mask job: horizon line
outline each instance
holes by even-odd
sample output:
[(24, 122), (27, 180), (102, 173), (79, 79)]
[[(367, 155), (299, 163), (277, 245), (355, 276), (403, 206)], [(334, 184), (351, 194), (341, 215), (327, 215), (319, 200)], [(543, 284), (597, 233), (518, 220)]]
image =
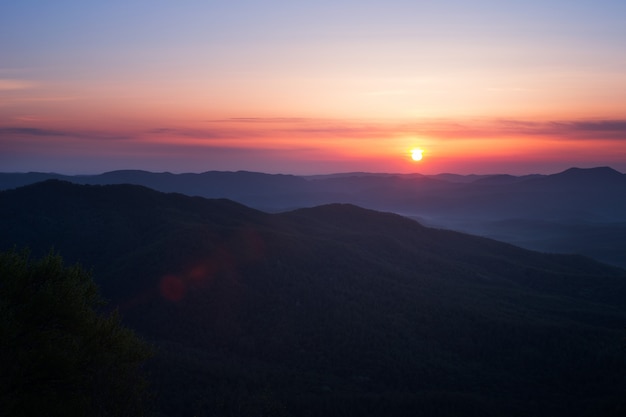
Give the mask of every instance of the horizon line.
[(442, 172), (435, 174), (423, 174), (418, 172), (406, 173), (382, 172), (358, 171), (335, 172), (311, 174), (301, 174), (285, 173), (281, 172), (275, 173), (259, 171), (252, 171), (243, 169), (235, 170), (211, 170), (199, 172), (183, 171), (185, 172), (159, 171), (153, 171), (142, 169), (134, 169), (130, 168), (105, 171), (98, 173), (65, 173), (50, 171), (45, 172), (43, 171), (0, 172), (0, 174), (19, 175), (36, 174), (70, 176), (71, 177), (82, 177), (97, 176), (114, 173), (125, 172), (138, 172), (154, 174), (185, 175), (200, 175), (208, 173), (247, 173), (269, 175), (303, 177), (352, 176), (398, 176), (407, 177), (411, 176), (432, 177), (447, 175), (452, 175), (464, 177), (481, 176), (481, 177), (507, 175), (515, 177), (531, 176), (535, 175), (540, 176), (556, 175), (571, 170), (586, 170), (609, 169), (623, 175), (626, 174), (608, 165), (581, 168), (574, 166), (558, 171), (550, 173), (545, 173), (531, 172), (523, 174), (512, 174), (504, 172), (500, 172), (485, 174), (469, 173), (471, 174), (461, 174), (453, 172)]

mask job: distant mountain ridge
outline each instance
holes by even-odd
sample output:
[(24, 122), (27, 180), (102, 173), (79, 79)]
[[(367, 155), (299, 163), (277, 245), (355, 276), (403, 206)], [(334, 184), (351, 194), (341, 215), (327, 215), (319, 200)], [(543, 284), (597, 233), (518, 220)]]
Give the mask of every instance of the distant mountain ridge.
[[(418, 174), (351, 173), (308, 176), (301, 176), (278, 174), (268, 174), (245, 171), (209, 171), (197, 174), (191, 173), (176, 174), (129, 170), (112, 171), (97, 175), (82, 175), (70, 176), (51, 173), (0, 173), (0, 190), (13, 188), (49, 179), (59, 179), (80, 184), (133, 184), (146, 186), (162, 192), (178, 192), (189, 195), (211, 198), (229, 198), (256, 208), (278, 210), (338, 202), (333, 197), (346, 202), (363, 203), (368, 207), (396, 211), (394, 207), (404, 205), (406, 209), (423, 212), (414, 214), (423, 216), (431, 207), (428, 203), (440, 209), (442, 205), (437, 203), (440, 192), (449, 190), (462, 191), (462, 198), (506, 193), (511, 194), (519, 192), (526, 193), (534, 187), (544, 192), (560, 187), (579, 190), (580, 194), (606, 186), (617, 187), (622, 191), (626, 189), (626, 175), (607, 167), (587, 168), (589, 169), (571, 168), (558, 174), (513, 176), (509, 175), (472, 175), (442, 174), (429, 176)], [(378, 194), (384, 188), (390, 200), (381, 201)]]
[(485, 238), (426, 227), (403, 216), (369, 210), (349, 204), (333, 204), (273, 214), (262, 212), (229, 200), (192, 197), (176, 193), (163, 193), (137, 185), (80, 185), (54, 180), (0, 192), (0, 250), (27, 245), (38, 255), (54, 247), (71, 263), (79, 261), (92, 270), (106, 297), (119, 307), (126, 322), (159, 348), (150, 369), (157, 392), (156, 401), (162, 415), (249, 415), (273, 412), (278, 415), (324, 415), (397, 416), (426, 414), (436, 416), (618, 416), (624, 409), (626, 359), (623, 354), (623, 330), (626, 325), (626, 271), (579, 256), (541, 254)]
[[(607, 167), (586, 168), (572, 168), (557, 174), (520, 176), (500, 175), (461, 176), (453, 174), (438, 175), (350, 173), (313, 176), (301, 176), (257, 173), (244, 171), (233, 172), (211, 171), (199, 174), (177, 174), (127, 170), (88, 176), (66, 176), (40, 173), (0, 174), (0, 189), (8, 189), (48, 179), (60, 179), (82, 184), (133, 184), (146, 186), (161, 192), (177, 192), (192, 196), (211, 198), (227, 198), (264, 211), (275, 212), (334, 203), (348, 203), (376, 210), (389, 211), (417, 219), (426, 224), (453, 229), (496, 238), (529, 248), (557, 252), (574, 252), (593, 256), (603, 261), (626, 267), (626, 175)], [(541, 224), (552, 223), (549, 234), (542, 232)], [(536, 233), (532, 236), (526, 233), (529, 223)], [(598, 234), (592, 229), (596, 223)]]

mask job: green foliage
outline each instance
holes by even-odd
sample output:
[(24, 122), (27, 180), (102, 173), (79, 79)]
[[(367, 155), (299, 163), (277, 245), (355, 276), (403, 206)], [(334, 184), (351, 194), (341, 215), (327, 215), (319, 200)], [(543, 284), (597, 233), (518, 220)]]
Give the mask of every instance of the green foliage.
[(150, 356), (150, 348), (131, 331), (123, 327), (117, 314), (104, 314), (100, 312), (104, 305), (90, 274), (79, 266), (66, 266), (60, 256), (52, 253), (38, 260), (31, 260), (27, 251), (18, 252), (14, 250), (0, 254), (0, 389), (0, 415), (26, 416), (30, 415), (71, 416), (134, 416), (143, 414), (146, 391), (145, 382), (140, 372), (141, 363)]

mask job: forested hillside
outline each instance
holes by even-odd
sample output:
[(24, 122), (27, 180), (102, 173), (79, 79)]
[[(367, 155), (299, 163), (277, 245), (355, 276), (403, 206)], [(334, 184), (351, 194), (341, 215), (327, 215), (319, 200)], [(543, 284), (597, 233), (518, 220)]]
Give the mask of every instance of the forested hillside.
[(78, 261), (90, 268), (105, 297), (120, 308), (124, 322), (158, 347), (149, 369), (159, 413), (170, 416), (214, 415), (371, 416), (427, 415), (432, 416), (617, 416), (626, 413), (626, 271), (579, 256), (541, 254), (485, 238), (425, 227), (404, 217), (343, 204), (334, 204), (270, 215), (230, 201), (162, 193), (132, 185), (97, 186), (48, 181), (0, 193), (0, 249), (28, 246), (36, 253), (46, 253), (52, 246), (70, 262)]

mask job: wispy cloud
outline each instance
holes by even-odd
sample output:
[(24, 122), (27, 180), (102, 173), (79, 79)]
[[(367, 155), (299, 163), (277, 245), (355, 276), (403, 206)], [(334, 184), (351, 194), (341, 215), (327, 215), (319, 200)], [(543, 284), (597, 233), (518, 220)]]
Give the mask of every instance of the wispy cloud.
[(248, 132), (250, 131), (234, 128), (220, 127), (201, 129), (203, 128), (175, 128), (162, 127), (158, 128), (150, 129), (145, 132), (148, 136), (154, 135), (172, 137), (181, 137), (197, 139), (218, 139), (239, 138), (243, 136), (252, 136), (256, 137), (263, 136), (262, 132)]
[(0, 129), (0, 138), (7, 138), (20, 136), (39, 137), (60, 137), (93, 140), (125, 140), (133, 138), (133, 136), (125, 134), (94, 131), (80, 131), (62, 130), (28, 127), (5, 127)]
[(582, 140), (605, 140), (626, 142), (626, 120), (619, 119), (601, 120), (576, 120), (544, 121), (514, 120), (471, 120), (459, 121), (442, 119), (424, 120), (412, 122), (393, 120), (358, 120), (287, 118), (239, 118), (205, 122), (205, 127), (170, 127), (164, 126), (132, 131), (59, 129), (22, 126), (12, 126), (0, 128), (0, 136), (4, 141), (20, 137), (53, 137), (100, 141), (123, 140), (141, 143), (177, 143), (182, 146), (207, 146), (211, 147), (230, 146), (249, 146), (256, 149), (277, 147), (283, 149), (304, 147), (308, 145), (320, 146), (346, 144), (358, 141), (366, 141), (373, 144), (405, 137), (426, 138), (433, 140), (495, 140), (525, 137), (541, 137), (555, 141)]
[(308, 138), (347, 141), (353, 140), (384, 139), (411, 136), (445, 140), (501, 139), (515, 137), (548, 137), (554, 140), (611, 140), (626, 141), (626, 120), (576, 120), (544, 121), (491, 119), (457, 121), (459, 120), (439, 119), (421, 120), (412, 122), (393, 120), (372, 120), (284, 118), (236, 118), (212, 121), (206, 121), (209, 125), (205, 128), (161, 128), (149, 130), (148, 135), (172, 136), (192, 138), (206, 141), (228, 139), (254, 140), (265, 138), (287, 138), (291, 141)]
[(79, 97), (73, 96), (39, 96), (35, 97), (15, 97), (10, 100), (16, 102), (37, 102), (41, 103), (50, 102), (62, 102), (71, 101), (79, 99)]
[(5, 128), (0, 128), (0, 135), (21, 135), (34, 136), (64, 136), (66, 137), (73, 136), (76, 134), (63, 131), (49, 129), (45, 129), (25, 127), (7, 127)]
[(496, 123), (496, 131), (499, 124), (504, 132), (515, 133), (522, 135), (547, 135), (559, 139), (597, 139), (626, 141), (626, 120), (616, 119), (609, 119), (605, 120), (568, 120), (539, 122), (512, 120), (500, 121)]
[(441, 119), (402, 123), (387, 128), (387, 130), (420, 136), (425, 136), (437, 139), (451, 140), (497, 139), (526, 136), (531, 137), (537, 136), (548, 137), (552, 140), (609, 140), (626, 141), (626, 120), (569, 120), (547, 121), (517, 120), (490, 119), (458, 121), (453, 120)]
[(147, 130), (146, 135), (152, 135), (189, 138), (208, 141), (213, 140), (233, 139), (248, 140), (266, 139), (275, 141), (285, 139), (295, 143), (301, 138), (312, 138), (321, 139), (325, 138), (340, 139), (363, 139), (375, 137), (393, 135), (396, 127), (392, 124), (350, 120), (293, 118), (234, 118), (204, 122), (209, 125), (205, 128), (176, 128), (163, 127)]
[(626, 134), (626, 120), (593, 120), (589, 121), (581, 121), (559, 122), (552, 122), (551, 124), (557, 129), (585, 132), (620, 132)]
[(33, 115), (18, 115), (20, 116), (15, 116), (14, 115), (13, 120), (19, 123), (31, 124), (35, 123), (39, 123), (48, 121), (52, 120), (50, 119), (52, 118)]
[(22, 90), (34, 88), (35, 87), (35, 83), (29, 81), (17, 79), (6, 79), (0, 78), (0, 91)]
[(230, 123), (247, 124), (274, 124), (278, 123), (297, 124), (303, 124), (316, 123), (321, 121), (330, 120), (328, 119), (293, 117), (236, 117), (233, 118), (209, 120), (205, 120), (206, 123), (215, 123), (226, 124)]
[(44, 83), (21, 79), (11, 78), (0, 78), (0, 92), (3, 96), (0, 102), (0, 107), (5, 107), (15, 103), (35, 103), (58, 102), (64, 102), (71, 101), (81, 98), (73, 95), (62, 94), (50, 91), (50, 86)]

